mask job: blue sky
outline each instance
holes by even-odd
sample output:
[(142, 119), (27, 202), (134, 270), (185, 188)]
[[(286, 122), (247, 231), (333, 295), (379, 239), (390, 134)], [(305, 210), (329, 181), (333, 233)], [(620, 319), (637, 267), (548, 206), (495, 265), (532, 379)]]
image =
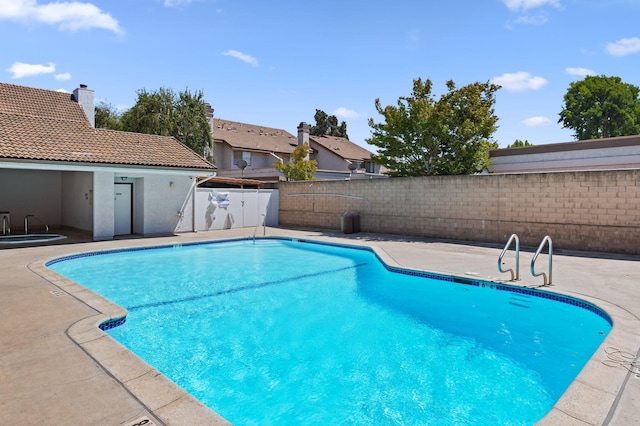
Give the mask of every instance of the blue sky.
[(316, 108), (347, 122), (349, 139), (374, 151), (364, 142), (371, 134), (367, 119), (382, 120), (373, 107), (376, 97), (385, 105), (395, 104), (399, 97), (410, 95), (414, 78), (432, 79), (437, 98), (446, 91), (445, 81), (453, 79), (459, 87), (470, 83), (490, 81), (502, 85), (495, 107), (499, 128), (494, 137), (502, 148), (519, 138), (537, 145), (574, 140), (572, 132), (556, 122), (569, 84), (591, 74), (621, 77), (624, 82), (640, 86), (640, 29), (636, 23), (640, 13), (640, 0), (398, 0), (393, 2), (354, 0), (297, 1), (231, 0), (96, 0), (90, 1), (0, 0), (0, 82), (70, 92), (82, 82), (95, 91), (96, 99), (124, 109), (134, 105), (138, 89), (202, 90), (218, 118), (283, 129), (295, 135), (298, 122), (313, 122)]

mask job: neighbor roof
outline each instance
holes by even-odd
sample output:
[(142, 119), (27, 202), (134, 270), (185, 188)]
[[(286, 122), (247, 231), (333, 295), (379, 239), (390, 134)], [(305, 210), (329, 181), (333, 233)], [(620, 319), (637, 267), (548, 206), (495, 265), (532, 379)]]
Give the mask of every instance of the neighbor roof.
[(234, 149), (256, 150), (259, 151), (290, 154), (298, 144), (297, 138), (284, 130), (219, 119), (214, 119), (214, 131), (213, 136), (215, 141), (224, 141)]
[(119, 165), (129, 165), (204, 170), (212, 170), (216, 168), (173, 137), (168, 137), (92, 128), (87, 119), (81, 105), (74, 101), (72, 94), (0, 83), (0, 159), (74, 162)]
[(310, 142), (314, 142), (337, 155), (348, 160), (370, 160), (372, 153), (364, 148), (342, 137), (328, 136), (310, 136)]

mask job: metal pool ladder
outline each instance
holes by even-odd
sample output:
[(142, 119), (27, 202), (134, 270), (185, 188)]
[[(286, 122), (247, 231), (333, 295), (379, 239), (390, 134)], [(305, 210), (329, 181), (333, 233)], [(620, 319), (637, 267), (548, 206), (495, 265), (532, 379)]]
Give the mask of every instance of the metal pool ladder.
[[(262, 218), (263, 230), (263, 236), (266, 236), (266, 214), (261, 214), (260, 218)], [(260, 225), (260, 221), (257, 221), (256, 225), (254, 229), (253, 238), (253, 244), (255, 244), (255, 242), (257, 230), (258, 229)]]
[(47, 225), (41, 220), (36, 216), (32, 214), (29, 214), (25, 216), (24, 221), (24, 229), (25, 234), (28, 234), (28, 218), (33, 218), (39, 222), (45, 227), (47, 233), (49, 230), (49, 229)]
[[(532, 259), (531, 264), (531, 272), (534, 277), (542, 275), (544, 280), (543, 286), (548, 286), (552, 285), (552, 254), (553, 250), (552, 241), (549, 236), (545, 236), (539, 246)], [(541, 252), (545, 245), (545, 243), (548, 243), (548, 275), (543, 272), (536, 274), (534, 266), (538, 256)]]
[[(498, 259), (498, 271), (502, 273), (511, 272), (511, 281), (518, 280), (520, 279), (519, 274), (519, 239), (516, 234), (512, 234), (507, 242)], [(515, 272), (512, 268), (505, 270), (502, 269), (502, 259), (514, 240), (515, 240)]]

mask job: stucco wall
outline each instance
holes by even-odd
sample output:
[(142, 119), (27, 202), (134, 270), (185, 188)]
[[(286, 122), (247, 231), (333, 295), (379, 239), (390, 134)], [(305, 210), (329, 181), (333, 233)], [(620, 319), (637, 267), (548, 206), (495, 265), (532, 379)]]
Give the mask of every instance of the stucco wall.
[(349, 173), (350, 171), (348, 167), (349, 163), (339, 156), (323, 147), (318, 144), (312, 144), (313, 148), (317, 150), (317, 153), (315, 159), (317, 161), (319, 169), (334, 170)]
[[(143, 235), (165, 234), (180, 230), (180, 222), (185, 222), (180, 220), (180, 213), (184, 206), (189, 204), (191, 199), (191, 191), (193, 180), (189, 176), (171, 175), (149, 175), (145, 174), (140, 176), (136, 181), (144, 181), (143, 192), (143, 231)], [(190, 228), (191, 217), (186, 217), (187, 221), (186, 227)], [(137, 189), (134, 185), (134, 191)]]
[(518, 234), (522, 245), (536, 247), (546, 234), (553, 239), (554, 249), (584, 250), (640, 254), (640, 170), (619, 170), (615, 171), (598, 171), (497, 175), (454, 176), (351, 181), (284, 182), (280, 184), (280, 225), (340, 229), (340, 216), (347, 211), (360, 212), (360, 226), (362, 231), (495, 243), (505, 243), (512, 233)]
[[(11, 169), (0, 169), (0, 211), (10, 211), (11, 233), (24, 233), (24, 219), (26, 215), (35, 215), (50, 227), (62, 225), (62, 210), (61, 203), (62, 181), (61, 172), (56, 171)], [(31, 219), (28, 224), (30, 232), (42, 231), (43, 227), (39, 221)]]
[(89, 231), (93, 229), (93, 176), (91, 172), (62, 172), (62, 225), (65, 226)]
[(93, 206), (93, 236), (94, 240), (109, 240), (113, 238), (114, 234), (114, 173), (108, 172), (97, 171), (93, 173), (93, 187), (94, 191)]

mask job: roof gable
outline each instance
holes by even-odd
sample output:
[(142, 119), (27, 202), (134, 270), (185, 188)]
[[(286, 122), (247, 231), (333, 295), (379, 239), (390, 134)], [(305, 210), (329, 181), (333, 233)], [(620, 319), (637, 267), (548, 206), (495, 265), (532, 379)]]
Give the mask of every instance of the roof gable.
[(131, 165), (206, 170), (212, 170), (216, 168), (173, 137), (167, 137), (101, 129), (94, 129), (89, 123), (81, 106), (72, 99), (71, 94), (0, 83), (0, 159), (73, 162), (119, 165)]

